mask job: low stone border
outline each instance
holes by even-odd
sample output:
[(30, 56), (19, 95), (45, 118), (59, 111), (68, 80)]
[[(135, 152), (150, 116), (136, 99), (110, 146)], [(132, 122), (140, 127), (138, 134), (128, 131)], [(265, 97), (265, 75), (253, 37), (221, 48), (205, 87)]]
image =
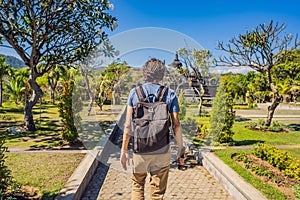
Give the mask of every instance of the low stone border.
[(267, 198), (262, 195), (258, 190), (248, 183), (243, 180), (237, 173), (228, 166), (221, 160), (211, 152), (208, 150), (202, 150), (204, 149), (200, 150), (200, 151), (202, 158), (202, 163), (204, 167), (208, 170), (210, 174), (216, 178), (219, 181), (232, 197), (238, 200), (266, 200)]
[[(111, 141), (112, 141), (119, 128), (117, 124), (118, 123), (114, 123), (106, 132), (104, 136), (101, 140), (96, 146), (93, 150), (89, 150), (87, 154), (73, 173), (65, 185), (62, 189), (59, 194), (54, 200), (76, 200), (80, 199), (89, 183), (96, 170), (100, 160), (103, 161), (106, 159), (105, 157), (109, 149), (113, 145)], [(117, 118), (116, 122), (118, 122), (123, 118), (124, 118), (126, 113), (124, 108), (121, 113)]]

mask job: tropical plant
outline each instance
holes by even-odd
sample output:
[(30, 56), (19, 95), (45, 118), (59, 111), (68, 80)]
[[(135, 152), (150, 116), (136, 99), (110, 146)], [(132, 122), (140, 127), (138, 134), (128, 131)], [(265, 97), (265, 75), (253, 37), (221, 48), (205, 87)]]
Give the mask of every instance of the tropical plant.
[[(0, 0), (0, 41), (6, 40), (30, 69), (30, 73), (28, 81), (32, 89), (32, 94), (30, 99), (26, 103), (24, 107), (24, 121), (26, 128), (30, 131), (35, 131), (36, 129), (33, 118), (32, 108), (37, 102), (43, 94), (42, 90), (36, 81), (36, 78), (41, 76), (47, 72), (57, 64), (70, 64), (84, 59), (97, 46), (107, 40), (107, 35), (104, 28), (112, 30), (116, 27), (116, 19), (109, 14), (109, 10), (113, 7), (107, 0), (100, 1), (96, 0), (86, 0), (70, 1), (62, 0), (46, 1), (34, 0), (30, 1), (16, 0), (14, 1)], [(44, 64), (41, 68), (37, 65), (42, 63)]]
[(129, 67), (126, 62), (121, 63), (113, 62), (105, 68), (105, 69), (101, 74), (99, 85), (100, 95), (104, 102), (109, 99), (113, 100), (113, 104), (120, 104), (121, 102), (121, 89), (122, 81), (123, 77), (126, 77), (126, 75), (130, 68)]
[(12, 177), (11, 172), (5, 164), (5, 154), (3, 154), (7, 151), (7, 147), (4, 146), (5, 142), (4, 139), (0, 138), (0, 199), (4, 198), (3, 197), (3, 195), (11, 185), (13, 182), (13, 181)]
[(270, 126), (275, 110), (280, 103), (282, 99), (282, 95), (278, 91), (274, 82), (274, 77), (271, 71), (273, 67), (281, 63), (280, 59), (277, 59), (276, 54), (282, 54), (284, 58), (288, 55), (283, 52), (289, 49), (295, 49), (300, 44), (297, 40), (297, 37), (294, 41), (292, 35), (288, 35), (282, 34), (285, 28), (285, 24), (274, 24), (272, 20), (269, 24), (261, 24), (251, 31), (248, 31), (244, 34), (240, 34), (239, 36), (232, 39), (225, 45), (221, 42), (218, 43), (218, 49), (219, 49), (228, 53), (228, 55), (220, 57), (218, 61), (217, 60), (217, 65), (224, 66), (247, 66), (262, 74), (267, 78), (264, 84), (268, 85), (269, 88), (272, 92), (272, 102), (268, 109), (268, 114), (265, 123), (266, 126)]

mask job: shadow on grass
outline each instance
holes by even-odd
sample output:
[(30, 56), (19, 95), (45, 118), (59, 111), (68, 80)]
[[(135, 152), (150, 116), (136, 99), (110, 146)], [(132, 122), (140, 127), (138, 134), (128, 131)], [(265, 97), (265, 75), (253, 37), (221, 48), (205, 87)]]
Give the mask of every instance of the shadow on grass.
[(11, 113), (15, 113), (13, 112), (18, 113), (23, 113), (23, 107), (16, 108), (6, 107), (1, 107), (0, 111), (4, 113), (8, 112)]
[(294, 130), (295, 131), (300, 131), (300, 124), (287, 124), (286, 126), (290, 129)]
[(249, 121), (252, 119), (243, 117), (239, 116), (236, 116), (235, 121), (240, 122)]
[(261, 140), (242, 140), (240, 141), (235, 141), (235, 146), (242, 146), (253, 145), (259, 143), (265, 143), (265, 141)]

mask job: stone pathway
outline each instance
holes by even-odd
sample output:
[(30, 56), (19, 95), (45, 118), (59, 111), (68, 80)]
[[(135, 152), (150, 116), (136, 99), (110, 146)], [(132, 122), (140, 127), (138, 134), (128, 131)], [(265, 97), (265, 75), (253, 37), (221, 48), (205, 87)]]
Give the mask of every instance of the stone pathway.
[[(165, 200), (182, 200), (186, 199), (191, 200), (195, 199), (200, 200), (229, 200), (233, 199), (215, 178), (211, 176), (205, 168), (201, 166), (190, 167), (185, 171), (178, 170), (176, 165), (170, 164), (170, 170), (167, 191), (165, 195)], [(110, 155), (104, 163), (100, 163), (95, 173), (82, 198), (82, 200), (122, 200), (131, 200), (131, 168), (129, 168), (127, 172), (122, 169), (119, 162), (119, 147), (116, 147), (114, 150), (110, 151)], [(145, 200), (149, 199), (149, 176), (148, 174), (145, 190)], [(175, 145), (172, 145), (172, 160), (175, 160), (175, 156), (177, 151)]]

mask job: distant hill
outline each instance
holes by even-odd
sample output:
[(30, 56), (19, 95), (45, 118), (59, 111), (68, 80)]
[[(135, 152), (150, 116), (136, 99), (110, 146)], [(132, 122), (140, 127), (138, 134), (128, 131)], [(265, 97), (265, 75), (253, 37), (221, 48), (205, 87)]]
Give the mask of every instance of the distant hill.
[(13, 56), (8, 55), (4, 55), (0, 54), (0, 56), (5, 56), (6, 58), (6, 63), (11, 65), (12, 67), (17, 68), (23, 68), (25, 66), (24, 62), (17, 58)]

